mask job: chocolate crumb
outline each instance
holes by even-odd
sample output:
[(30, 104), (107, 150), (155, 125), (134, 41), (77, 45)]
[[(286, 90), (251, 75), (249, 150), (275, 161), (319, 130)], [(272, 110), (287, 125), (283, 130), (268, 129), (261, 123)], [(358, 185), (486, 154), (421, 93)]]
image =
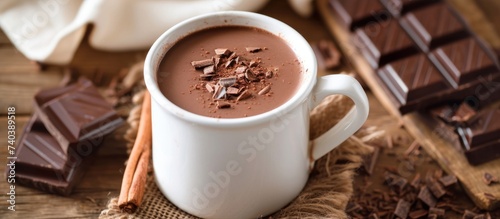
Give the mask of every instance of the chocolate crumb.
[(235, 73), (239, 74), (242, 73), (246, 73), (244, 72), (248, 69), (247, 68), (246, 66), (239, 66), (241, 67), (237, 67), (235, 71)]
[(204, 59), (206, 60), (193, 61), (192, 60), (191, 65), (196, 68), (202, 68), (207, 66), (215, 64), (213, 63), (215, 62), (211, 59)]
[(200, 79), (203, 80), (207, 81), (210, 80), (211, 80), (211, 78), (215, 75), (213, 74), (202, 74), (201, 76), (200, 74)]
[(454, 122), (458, 124), (470, 124), (472, 120), (476, 117), (476, 111), (465, 102), (463, 102), (458, 108), (454, 114), (451, 118), (452, 122)]
[(485, 172), (483, 176), (483, 181), (486, 185), (490, 185), (494, 183), (498, 183), (499, 182), (498, 178), (487, 172)]
[(246, 51), (253, 53), (261, 51), (263, 49), (260, 47), (246, 47)]
[(253, 82), (257, 82), (261, 80), (249, 69), (247, 69), (247, 71), (245, 73), (245, 77), (248, 81)]
[(267, 94), (270, 90), (271, 89), (270, 85), (268, 85), (266, 86), (259, 91), (258, 94), (259, 95), (263, 95)]
[(442, 186), (441, 185), (441, 184), (436, 181), (434, 181), (434, 182), (427, 185), (430, 190), (434, 196), (438, 199), (445, 195), (446, 193), (446, 192)]
[(234, 59), (233, 59), (226, 61), (226, 62), (224, 66), (225, 68), (229, 68), (231, 65), (235, 63)]
[(266, 72), (265, 75), (266, 78), (272, 78), (273, 76), (273, 72), (269, 70), (269, 71)]

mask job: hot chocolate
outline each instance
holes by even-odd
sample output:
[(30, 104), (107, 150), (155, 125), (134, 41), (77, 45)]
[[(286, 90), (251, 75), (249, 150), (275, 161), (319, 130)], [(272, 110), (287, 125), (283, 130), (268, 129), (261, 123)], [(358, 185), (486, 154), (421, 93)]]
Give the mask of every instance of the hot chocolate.
[(203, 30), (192, 33), (178, 41), (165, 55), (159, 66), (157, 74), (159, 88), (165, 97), (178, 106), (193, 113), (209, 117), (224, 118), (236, 118), (252, 116), (266, 112), (280, 106), (293, 96), (302, 77), (300, 62), (284, 40), (275, 35), (261, 29), (241, 26), (222, 26)]

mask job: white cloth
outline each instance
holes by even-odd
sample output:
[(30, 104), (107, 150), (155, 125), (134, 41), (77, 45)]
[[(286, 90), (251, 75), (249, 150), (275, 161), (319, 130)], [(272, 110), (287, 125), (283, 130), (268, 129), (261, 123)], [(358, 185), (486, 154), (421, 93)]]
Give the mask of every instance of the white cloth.
[(90, 45), (96, 49), (117, 51), (124, 50), (148, 48), (162, 33), (175, 24), (183, 20), (203, 13), (228, 10), (238, 10), (255, 11), (262, 7), (269, 0), (0, 0), (0, 26), (16, 47), (26, 56), (30, 59), (49, 63), (64, 64), (70, 62), (84, 35), (87, 24), (93, 24), (94, 27), (89, 38)]

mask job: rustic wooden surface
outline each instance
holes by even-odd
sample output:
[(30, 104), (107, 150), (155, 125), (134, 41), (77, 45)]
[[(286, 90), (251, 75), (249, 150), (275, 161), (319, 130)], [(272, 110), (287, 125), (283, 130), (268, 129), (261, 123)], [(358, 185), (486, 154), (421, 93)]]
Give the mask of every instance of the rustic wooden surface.
[[(490, 186), (485, 185), (482, 181), (482, 177), (485, 172), (500, 175), (500, 160), (496, 160), (479, 166), (473, 166), (469, 165), (464, 155), (453, 147), (445, 140), (440, 139), (435, 133), (435, 127), (429, 127), (422, 122), (421, 115), (417, 113), (411, 113), (407, 115), (401, 116), (398, 110), (391, 104), (394, 100), (392, 96), (388, 96), (381, 86), (379, 86), (374, 72), (368, 63), (357, 50), (354, 45), (350, 33), (340, 26), (338, 20), (333, 14), (328, 5), (328, 0), (318, 0), (318, 6), (321, 14), (343, 51), (348, 57), (354, 67), (377, 98), (388, 111), (396, 117), (401, 119), (410, 133), (415, 137), (424, 148), (441, 166), (445, 170), (449, 173), (457, 176), (466, 191), (477, 206), (483, 209), (494, 209), (500, 206), (500, 185)], [(450, 0), (449, 2), (464, 15), (471, 26), (480, 36), (494, 46), (499, 48), (500, 42), (500, 38), (496, 29), (490, 20), (499, 22), (500, 16), (493, 11), (495, 10), (490, 10), (490, 15), (483, 12), (481, 8), (488, 8), (487, 5), (491, 8), (500, 8), (499, 1), (478, 1), (476, 5), (473, 1), (459, 0)], [(492, 194), (495, 198), (492, 200), (486, 198), (485, 193)]]

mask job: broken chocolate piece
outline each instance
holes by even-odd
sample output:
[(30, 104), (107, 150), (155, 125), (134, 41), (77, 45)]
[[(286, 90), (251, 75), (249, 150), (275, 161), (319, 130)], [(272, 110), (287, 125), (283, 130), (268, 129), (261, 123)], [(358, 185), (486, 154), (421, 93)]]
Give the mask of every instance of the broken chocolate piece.
[(215, 66), (213, 65), (208, 66), (204, 67), (203, 72), (205, 74), (214, 74), (215, 72)]
[(444, 185), (442, 186), (448, 187), (457, 183), (457, 178), (453, 175), (446, 175), (448, 176), (444, 176), (439, 179), (439, 181)]
[(224, 87), (229, 87), (235, 84), (237, 80), (237, 78), (235, 77), (228, 77), (226, 78), (220, 78), (218, 84)]
[(257, 82), (261, 80), (249, 69), (245, 72), (245, 77), (248, 81), (253, 82)]
[(451, 118), (452, 121), (458, 124), (471, 124), (474, 119), (476, 115), (476, 111), (465, 102), (461, 104), (460, 105), (454, 114)]
[(446, 192), (442, 186), (441, 185), (441, 184), (436, 181), (434, 181), (434, 182), (427, 185), (430, 190), (434, 196), (435, 197), (438, 199), (445, 195), (446, 193)]
[(214, 85), (210, 84), (211, 83), (206, 83), (205, 87), (209, 93), (215, 92), (214, 91)]
[(239, 93), (239, 89), (234, 87), (228, 87), (226, 93), (230, 95), (238, 95)]
[(222, 57), (231, 55), (232, 52), (229, 49), (225, 48), (218, 48), (216, 49), (215, 50), (215, 54), (218, 55)]
[(363, 156), (363, 167), (367, 174), (372, 175), (379, 156), (380, 152), (381, 149), (378, 147), (372, 147), (373, 149), (372, 153), (371, 153), (367, 155)]
[(239, 74), (242, 73), (246, 73), (244, 72), (248, 69), (247, 68), (246, 66), (240, 66), (241, 67), (237, 67), (235, 70), (235, 73)]
[(421, 218), (428, 214), (428, 212), (427, 211), (423, 209), (418, 209), (420, 210), (417, 210), (410, 212), (408, 216), (413, 219)]
[(247, 47), (245, 48), (247, 52), (253, 53), (261, 51), (263, 49), (260, 47)]
[(418, 195), (418, 199), (420, 200), (428, 206), (430, 207), (434, 207), (435, 206), (437, 202), (436, 200), (427, 187), (428, 186), (422, 186)]
[(106, 101), (101, 95), (95, 86), (88, 79), (80, 78), (77, 82), (65, 87), (60, 87), (43, 90), (36, 94), (35, 99), (35, 109), (49, 132), (55, 137), (65, 153), (68, 153), (68, 147), (73, 143), (83, 141), (99, 134), (104, 135), (109, 133), (121, 125), (123, 121), (116, 112), (111, 104)]
[(394, 215), (395, 215), (401, 218), (407, 218), (411, 205), (411, 203), (404, 200), (405, 199), (400, 199), (398, 202), (394, 211)]
[(203, 59), (205, 60), (193, 61), (192, 60), (191, 65), (196, 68), (202, 68), (210, 65), (214, 65), (214, 61), (211, 59)]
[(429, 214), (433, 214), (437, 216), (437, 218), (444, 218), (445, 214), (445, 209), (438, 208), (432, 207), (430, 208), (429, 209)]
[(252, 96), (250, 92), (246, 90), (244, 91), (237, 97), (236, 101), (239, 101), (244, 100)]

